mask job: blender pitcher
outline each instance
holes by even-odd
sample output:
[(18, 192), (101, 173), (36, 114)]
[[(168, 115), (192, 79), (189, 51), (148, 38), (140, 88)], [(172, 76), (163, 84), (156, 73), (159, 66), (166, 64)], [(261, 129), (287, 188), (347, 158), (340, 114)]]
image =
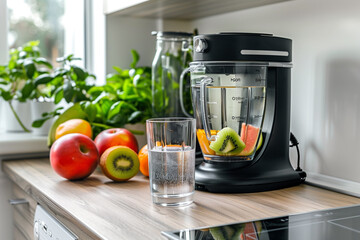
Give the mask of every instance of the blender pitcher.
[(261, 145), (263, 140), (261, 132), (265, 107), (267, 66), (263, 64), (232, 62), (192, 62), (189, 68), (184, 71), (182, 76), (190, 70), (191, 80), (192, 97), (195, 116), (197, 120), (197, 138), (199, 143), (205, 160), (222, 162), (224, 161), (239, 162), (252, 160), (257, 150)]

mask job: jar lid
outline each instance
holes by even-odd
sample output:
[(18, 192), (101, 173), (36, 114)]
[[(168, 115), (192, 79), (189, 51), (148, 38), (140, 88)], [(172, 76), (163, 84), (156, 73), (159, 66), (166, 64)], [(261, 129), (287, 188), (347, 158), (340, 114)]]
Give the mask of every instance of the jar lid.
[(196, 61), (251, 61), (274, 62), (292, 62), (292, 40), (263, 33), (223, 32), (225, 33), (200, 35), (194, 36), (193, 43), (194, 41), (193, 60)]
[(193, 35), (192, 33), (184, 32), (168, 31), (153, 31), (152, 30), (151, 35), (155, 36), (156, 35), (158, 37), (192, 37)]

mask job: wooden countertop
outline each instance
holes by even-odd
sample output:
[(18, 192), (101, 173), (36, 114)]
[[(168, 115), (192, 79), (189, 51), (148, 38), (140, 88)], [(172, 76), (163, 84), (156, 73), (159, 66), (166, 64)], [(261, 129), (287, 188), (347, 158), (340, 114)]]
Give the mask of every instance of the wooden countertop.
[(345, 195), (303, 184), (299, 186), (280, 190), (247, 194), (218, 194), (196, 191), (193, 204), (183, 208), (165, 208), (154, 205), (151, 200), (148, 178), (139, 175), (127, 182), (121, 183), (115, 183), (109, 180), (98, 170), (86, 180), (80, 181), (67, 181), (56, 174), (51, 167), (48, 159), (38, 159), (34, 160), (3, 161), (3, 170), (10, 179), (58, 218), (62, 222), (71, 229), (73, 225), (81, 229), (85, 235), (95, 239), (163, 239), (160, 231), (200, 227), (238, 222), (305, 212), (330, 208), (360, 204), (360, 198)]

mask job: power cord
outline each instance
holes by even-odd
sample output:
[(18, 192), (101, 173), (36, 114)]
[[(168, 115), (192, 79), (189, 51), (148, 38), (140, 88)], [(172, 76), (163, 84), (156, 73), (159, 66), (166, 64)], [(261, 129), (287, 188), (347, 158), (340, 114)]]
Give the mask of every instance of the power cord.
[(297, 157), (298, 155), (297, 162), (297, 166), (296, 171), (302, 171), (302, 169), (300, 167), (300, 155), (299, 146), (298, 148), (299, 143), (291, 131), (290, 134), (290, 140), (291, 144), (290, 147), (294, 147), (295, 145), (297, 152)]

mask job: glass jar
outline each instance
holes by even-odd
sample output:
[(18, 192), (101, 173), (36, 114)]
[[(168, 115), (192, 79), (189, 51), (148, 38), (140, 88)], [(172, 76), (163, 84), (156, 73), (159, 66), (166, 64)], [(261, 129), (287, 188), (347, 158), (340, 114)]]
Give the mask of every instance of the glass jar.
[[(153, 103), (152, 101), (153, 117), (176, 117), (187, 116), (180, 104), (179, 89), (180, 91), (179, 79), (182, 72), (192, 60), (192, 53), (191, 49), (192, 37), (192, 33), (178, 32), (153, 32), (152, 35), (157, 35), (156, 48), (156, 52), (152, 64), (152, 95)], [(192, 104), (190, 94), (190, 86), (189, 81), (184, 81), (183, 92), (184, 106), (188, 112), (191, 108)]]

